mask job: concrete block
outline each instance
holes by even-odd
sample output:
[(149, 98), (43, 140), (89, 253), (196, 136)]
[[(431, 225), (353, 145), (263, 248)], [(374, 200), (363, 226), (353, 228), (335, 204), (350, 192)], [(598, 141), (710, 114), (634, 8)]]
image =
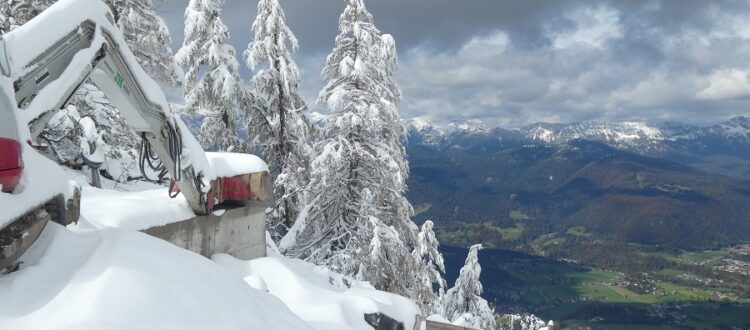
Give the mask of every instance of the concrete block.
[(175, 245), (208, 257), (216, 253), (225, 253), (243, 260), (249, 260), (266, 256), (265, 227), (265, 203), (251, 203), (246, 206), (227, 209), (220, 215), (197, 216), (190, 219), (144, 230), (142, 231), (147, 234), (168, 241)]

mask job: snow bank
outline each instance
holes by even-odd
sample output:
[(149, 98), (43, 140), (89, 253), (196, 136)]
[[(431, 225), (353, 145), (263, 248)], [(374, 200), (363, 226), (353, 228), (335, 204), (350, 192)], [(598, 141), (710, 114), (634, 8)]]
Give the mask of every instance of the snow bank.
[(3, 228), (11, 222), (24, 214), (28, 211), (44, 203), (58, 194), (68, 195), (69, 191), (69, 185), (64, 172), (58, 165), (41, 155), (34, 150), (26, 143), (22, 143), (22, 150), (24, 161), (24, 169), (19, 186), (15, 189), (13, 194), (4, 193), (0, 193), (0, 228)]
[(22, 268), (17, 272), (0, 276), (0, 324), (3, 329), (255, 329), (310, 329), (307, 325), (274, 296), (251, 288), (242, 279), (207, 259), (159, 240), (137, 232), (121, 230), (106, 230), (87, 233), (74, 233), (56, 224), (49, 224), (42, 236), (22, 258)]
[(255, 155), (238, 153), (218, 152), (206, 152), (206, 156), (211, 167), (214, 173), (217, 177), (229, 177), (243, 174), (263, 172), (268, 171), (268, 166), (264, 161)]
[[(412, 301), (398, 295), (376, 290), (366, 283), (354, 281), (297, 259), (289, 259), (279, 255), (248, 261), (242, 261), (225, 254), (218, 254), (211, 257), (214, 261), (231, 269), (251, 285), (259, 285), (258, 278), (262, 279), (271, 294), (282, 300), (294, 313), (317, 329), (356, 329), (371, 330), (372, 326), (365, 322), (364, 314), (380, 312), (404, 323), (406, 329), (412, 329), (419, 309)], [(348, 288), (344, 282), (349, 282), (352, 288)]]
[(121, 228), (136, 230), (141, 230), (189, 219), (195, 216), (182, 193), (173, 199), (168, 196), (168, 188), (163, 188), (134, 192), (123, 192), (111, 190), (84, 187), (82, 191), (81, 210), (81, 218), (76, 228), (84, 229)]

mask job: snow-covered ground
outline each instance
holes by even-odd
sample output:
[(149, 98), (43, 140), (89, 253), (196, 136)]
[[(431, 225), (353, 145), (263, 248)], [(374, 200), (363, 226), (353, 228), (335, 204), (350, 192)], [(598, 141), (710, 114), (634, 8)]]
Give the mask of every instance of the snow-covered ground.
[(376, 290), (369, 284), (348, 279), (324, 269), (299, 260), (286, 258), (278, 255), (249, 261), (242, 261), (225, 254), (217, 254), (212, 257), (213, 260), (231, 270), (256, 287), (267, 289), (269, 293), (281, 299), (297, 315), (317, 329), (359, 329), (368, 330), (373, 328), (365, 322), (364, 315), (370, 313), (383, 313), (405, 324), (407, 329), (412, 329), (416, 315), (420, 313), (418, 308), (412, 301), (400, 296)]
[(237, 275), (207, 259), (158, 239), (130, 230), (114, 229), (76, 233), (55, 224), (49, 224), (42, 236), (23, 257), (20, 271), (0, 276), (0, 327), (7, 329), (132, 329), (136, 328), (163, 329), (305, 329), (309, 327), (277, 298), (265, 292), (253, 289)]
[[(189, 219), (195, 216), (184, 196), (180, 193), (174, 198), (170, 198), (166, 187), (146, 182), (117, 183), (102, 177), (102, 189), (90, 187), (88, 183), (89, 178), (80, 171), (70, 170), (65, 170), (66, 177), (83, 186), (81, 205), (81, 218), (75, 229), (80, 230), (111, 228), (123, 228), (137, 230), (141, 230)], [(229, 177), (241, 174), (269, 171), (266, 163), (258, 157), (250, 154), (224, 153), (206, 152), (206, 157), (214, 174), (221, 177)]]
[(136, 230), (142, 230), (188, 219), (195, 216), (182, 193), (173, 199), (168, 196), (168, 189), (164, 187), (142, 191), (126, 192), (88, 187), (84, 187), (82, 191), (81, 212), (81, 218), (76, 228), (83, 229), (122, 228)]
[(23, 259), (20, 271), (0, 276), (0, 328), (15, 329), (131, 329), (135, 328), (168, 329), (372, 329), (364, 320), (364, 313), (381, 312), (405, 323), (407, 329), (412, 329), (418, 308), (406, 298), (375, 290), (365, 283), (356, 282), (299, 260), (292, 260), (278, 255), (250, 261), (237, 260), (228, 255), (215, 255), (213, 261), (136, 231), (121, 229), (94, 230), (87, 232), (75, 232), (51, 223)]
[(88, 172), (64, 168), (65, 178), (82, 186), (80, 219), (77, 225), (72, 225), (71, 229), (78, 231), (87, 231), (96, 229), (117, 228), (136, 230), (142, 230), (152, 227), (185, 220), (195, 216), (183, 195), (179, 194), (174, 198), (169, 197), (167, 187), (144, 181), (135, 181), (124, 183), (118, 183), (103, 177), (101, 179), (102, 189), (90, 187)]
[(192, 212), (182, 196), (170, 200), (166, 188), (143, 182), (116, 185), (113, 181), (102, 179), (105, 190), (89, 187), (85, 173), (67, 169), (61, 176), (83, 185), (81, 221), (67, 229), (51, 222), (40, 238), (22, 258), (22, 265), (19, 271), (0, 277), (0, 329), (131, 329), (135, 328), (172, 329), (372, 329), (364, 320), (364, 314), (380, 312), (405, 323), (407, 330), (412, 328), (419, 310), (415, 304), (404, 297), (376, 290), (366, 283), (358, 282), (305, 262), (286, 258), (270, 251), (271, 257), (247, 261), (239, 260), (224, 254), (215, 255), (211, 260), (135, 230), (192, 217)]

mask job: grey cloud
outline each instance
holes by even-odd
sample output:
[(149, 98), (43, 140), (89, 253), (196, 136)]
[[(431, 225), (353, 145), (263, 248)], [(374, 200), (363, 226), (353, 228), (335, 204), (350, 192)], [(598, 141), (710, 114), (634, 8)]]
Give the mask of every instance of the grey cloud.
[[(663, 0), (602, 1), (484, 0), (378, 0), (367, 2), (380, 29), (395, 36), (399, 46), (402, 68), (399, 77), (405, 96), (401, 109), (403, 117), (421, 116), (440, 122), (481, 119), (492, 125), (516, 126), (539, 121), (565, 122), (583, 120), (681, 120), (699, 123), (724, 120), (733, 115), (748, 115), (748, 102), (741, 89), (726, 91), (720, 90), (750, 72), (750, 1)], [(313, 102), (322, 83), (319, 76), (325, 56), (333, 44), (337, 23), (344, 1), (282, 0), (289, 24), (300, 40), (301, 48), (296, 58), (302, 72), (304, 97)], [(250, 39), (249, 26), (254, 18), (256, 1), (227, 0), (222, 17), (230, 28), (232, 42), (240, 55)], [(578, 10), (599, 7), (612, 11), (618, 16), (616, 30), (590, 31), (575, 36), (576, 22), (571, 19)], [(174, 38), (173, 47), (178, 49), (182, 40), (182, 13), (187, 2), (174, 0), (160, 7), (160, 12), (167, 22)], [(577, 38), (585, 38), (600, 32), (604, 41), (599, 48), (576, 43)], [(499, 34), (507, 37), (507, 43), (470, 47), (471, 40), (487, 43), (487, 38)], [(564, 49), (555, 49), (555, 38), (561, 35), (570, 36)], [(735, 72), (734, 76), (722, 77), (723, 72)], [(244, 68), (243, 74), (247, 79), (252, 74)]]

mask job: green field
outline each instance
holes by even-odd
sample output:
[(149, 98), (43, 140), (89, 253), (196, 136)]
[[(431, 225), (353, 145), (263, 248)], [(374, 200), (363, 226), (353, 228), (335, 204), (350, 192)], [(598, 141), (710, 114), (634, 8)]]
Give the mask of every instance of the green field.
[[(546, 311), (539, 313), (543, 318), (557, 320), (562, 327), (591, 326), (597, 329), (653, 329), (667, 328), (660, 322), (669, 320), (644, 320), (645, 324), (639, 322), (641, 315), (652, 313), (656, 306), (673, 304), (673, 309), (689, 308), (691, 313), (685, 313), (686, 321), (682, 324), (697, 328), (718, 329), (731, 325), (750, 326), (750, 300), (736, 300), (737, 304), (721, 303), (722, 298), (702, 290), (672, 283), (660, 283), (656, 286), (667, 292), (660, 294), (640, 294), (614, 283), (623, 278), (623, 274), (590, 269), (585, 270), (563, 264), (548, 265), (522, 269), (506, 269), (515, 278), (521, 280), (521, 301), (530, 306), (539, 306), (550, 305)], [(613, 323), (607, 321), (614, 317)]]
[[(521, 306), (547, 320), (554, 320), (563, 328), (590, 327), (596, 329), (679, 329), (684, 328), (729, 329), (733, 326), (750, 327), (750, 300), (722, 294), (731, 291), (733, 283), (714, 285), (709, 289), (687, 284), (685, 271), (674, 269), (664, 269), (658, 272), (659, 281), (649, 277), (644, 286), (633, 286), (634, 279), (626, 273), (585, 267), (536, 256), (502, 250), (484, 250), (480, 256), (483, 267), (482, 275), (488, 297), (493, 298), (499, 310)], [(700, 253), (682, 253), (675, 255), (654, 252), (644, 253), (649, 256), (685, 262), (709, 262), (723, 255), (720, 250)], [(549, 244), (559, 238), (552, 236), (541, 240), (538, 244)], [(447, 260), (454, 258), (450, 253), (446, 253)]]
[(575, 226), (577, 227), (572, 227), (567, 230), (566, 232), (571, 235), (578, 236), (582, 236), (589, 237), (592, 235), (582, 226)]
[(508, 227), (506, 228), (500, 227), (499, 232), (501, 234), (502, 240), (511, 241), (516, 240), (522, 236), (524, 230), (524, 226), (523, 223), (518, 222), (520, 223), (516, 223), (515, 227)]
[(432, 208), (432, 204), (428, 203), (424, 203), (420, 204), (414, 205), (414, 215), (417, 216), (428, 211)]

